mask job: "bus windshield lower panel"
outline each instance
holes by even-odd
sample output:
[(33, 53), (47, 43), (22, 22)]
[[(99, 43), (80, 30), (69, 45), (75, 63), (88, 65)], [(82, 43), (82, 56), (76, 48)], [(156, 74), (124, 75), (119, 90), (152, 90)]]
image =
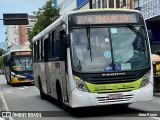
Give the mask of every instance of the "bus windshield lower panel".
[(72, 29), (72, 30), (70, 34), (71, 38), (72, 60), (73, 69), (78, 72), (97, 72), (118, 71), (123, 71), (138, 70), (147, 67), (149, 64), (149, 58), (148, 43), (146, 37), (145, 27), (144, 26), (136, 25), (136, 26), (129, 27), (131, 26), (115, 27), (105, 27), (107, 28), (89, 27), (78, 28)]

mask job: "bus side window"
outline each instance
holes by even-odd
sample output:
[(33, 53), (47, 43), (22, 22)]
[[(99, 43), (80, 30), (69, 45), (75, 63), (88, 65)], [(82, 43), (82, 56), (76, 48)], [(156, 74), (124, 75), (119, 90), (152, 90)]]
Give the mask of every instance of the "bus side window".
[(50, 48), (51, 47), (50, 42), (51, 41), (50, 36), (50, 32), (49, 35), (47, 39), (48, 43), (47, 41), (48, 45), (47, 47), (48, 53), (48, 59), (52, 58), (51, 57), (51, 53)]
[(39, 49), (40, 45), (39, 47), (40, 43), (38, 39), (37, 44), (37, 52), (36, 50), (37, 54), (37, 60), (38, 62), (40, 58)]
[(38, 40), (39, 44), (38, 46), (39, 48), (38, 52), (39, 54), (39, 59), (37, 60), (41, 61), (41, 40), (42, 39)]
[(52, 33), (49, 33), (49, 59), (52, 59), (52, 52), (53, 54), (52, 47)]
[(51, 51), (52, 51), (52, 55), (51, 55), (53, 59), (54, 57), (54, 43), (55, 35), (55, 31), (52, 31), (52, 35), (51, 33), (52, 37), (52, 43), (51, 41), (52, 46)]
[(66, 45), (67, 47), (66, 43), (67, 43), (66, 35), (65, 31), (61, 30), (63, 31), (60, 31), (59, 38), (60, 39), (59, 42), (61, 43), (59, 43), (61, 46), (59, 50), (60, 50), (60, 59), (62, 60), (66, 60), (66, 53), (67, 55), (66, 50)]
[(48, 49), (47, 47), (48, 51), (48, 59), (51, 59), (51, 52), (52, 54), (51, 49), (51, 43), (50, 45), (51, 41), (51, 36), (49, 32), (49, 37), (47, 38), (48, 42)]
[(49, 38), (46, 38), (44, 41), (44, 50), (43, 48), (44, 52), (44, 61), (48, 61), (49, 55), (49, 51), (48, 51), (50, 47), (49, 44)]
[(37, 44), (37, 43), (36, 41), (34, 44), (34, 61), (37, 61), (38, 56), (37, 58), (38, 55), (37, 54), (38, 49)]
[(44, 51), (43, 53), (44, 49), (43, 51), (44, 46), (44, 42), (42, 37), (41, 39), (41, 50), (40, 48), (41, 54), (41, 59), (43, 62), (44, 58)]
[(54, 44), (54, 59), (59, 59), (59, 31), (55, 31)]

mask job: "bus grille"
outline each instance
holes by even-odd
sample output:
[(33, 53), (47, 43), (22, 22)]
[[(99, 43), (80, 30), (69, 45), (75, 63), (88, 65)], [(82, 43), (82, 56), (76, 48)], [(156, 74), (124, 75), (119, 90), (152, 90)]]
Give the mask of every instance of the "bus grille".
[(18, 78), (19, 81), (32, 80), (34, 79), (32, 78)]
[(123, 95), (122, 98), (118, 99), (110, 99), (107, 97), (96, 97), (96, 101), (101, 104), (108, 103), (109, 103), (113, 102), (111, 103), (116, 102), (130, 101), (133, 99), (134, 95)]
[(119, 77), (115, 76), (111, 76), (113, 77), (94, 77), (86, 79), (86, 81), (91, 83), (94, 84), (103, 84), (114, 83), (118, 83), (133, 82), (135, 81), (140, 78), (137, 77), (135, 76), (117, 76)]

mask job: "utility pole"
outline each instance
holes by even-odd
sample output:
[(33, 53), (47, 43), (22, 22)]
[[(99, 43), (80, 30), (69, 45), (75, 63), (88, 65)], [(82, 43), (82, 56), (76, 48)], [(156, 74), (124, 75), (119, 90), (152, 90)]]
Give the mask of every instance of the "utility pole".
[(89, 0), (89, 8), (92, 9), (92, 0)]

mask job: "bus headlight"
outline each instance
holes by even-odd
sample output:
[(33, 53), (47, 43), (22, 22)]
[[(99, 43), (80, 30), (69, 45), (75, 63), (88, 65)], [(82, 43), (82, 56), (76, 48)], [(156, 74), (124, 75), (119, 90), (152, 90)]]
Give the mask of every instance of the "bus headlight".
[(86, 85), (85, 86), (85, 82), (80, 78), (76, 76), (74, 76), (74, 78), (76, 85), (77, 89), (81, 91), (88, 92), (89, 91)]
[(15, 77), (20, 78), (27, 78), (25, 76), (19, 75), (15, 75)]
[(144, 87), (148, 85), (150, 81), (150, 71), (148, 72), (143, 76), (143, 81), (142, 79), (141, 86), (139, 87)]

